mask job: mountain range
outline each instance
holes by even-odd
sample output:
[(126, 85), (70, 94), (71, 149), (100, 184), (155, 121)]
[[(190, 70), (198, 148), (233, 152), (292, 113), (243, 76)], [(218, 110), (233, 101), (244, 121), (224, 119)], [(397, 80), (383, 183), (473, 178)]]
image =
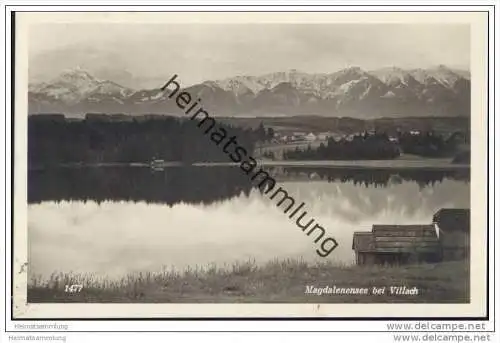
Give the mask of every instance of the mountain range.
[[(195, 99), (200, 97), (202, 106), (214, 116), (271, 116), (316, 115), (335, 117), (349, 117), (367, 119), (379, 117), (442, 116), (470, 116), (470, 73), (441, 65), (433, 68), (421, 69), (404, 69), (392, 67), (366, 71), (358, 67), (352, 67), (329, 73), (313, 74), (292, 70), (257, 76), (237, 76), (221, 80), (207, 81), (184, 88)], [(62, 113), (74, 116), (82, 116), (86, 113), (159, 114), (184, 115), (174, 102), (168, 99), (169, 91), (161, 92), (159, 84), (157, 89), (133, 90), (110, 80), (98, 79), (83, 69), (77, 68), (62, 72), (59, 76), (49, 81), (30, 84), (28, 89), (29, 113)]]

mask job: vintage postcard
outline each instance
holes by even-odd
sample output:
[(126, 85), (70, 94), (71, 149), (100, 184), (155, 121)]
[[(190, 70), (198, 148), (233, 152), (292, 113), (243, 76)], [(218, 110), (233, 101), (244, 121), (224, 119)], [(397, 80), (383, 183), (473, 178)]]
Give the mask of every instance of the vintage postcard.
[(13, 257), (14, 318), (254, 318), (485, 317), (487, 309), (487, 71), (487, 14), (478, 12), (282, 12), (44, 12), (23, 12), (15, 14), (15, 131)]

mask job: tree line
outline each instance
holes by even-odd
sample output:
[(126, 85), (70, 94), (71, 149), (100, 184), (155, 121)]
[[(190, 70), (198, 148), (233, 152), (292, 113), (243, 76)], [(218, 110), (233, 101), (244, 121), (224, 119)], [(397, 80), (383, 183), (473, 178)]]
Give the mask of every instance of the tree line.
[[(183, 120), (172, 117), (164, 117), (153, 119), (140, 119), (135, 117), (131, 120), (123, 120), (115, 121), (102, 119), (96, 120), (70, 120), (60, 116), (38, 115), (28, 117), (28, 161), (30, 166), (48, 166), (69, 163), (148, 162), (152, 159), (162, 159), (166, 161), (195, 162), (229, 162), (227, 154), (200, 132), (196, 121)], [(249, 151), (253, 151), (254, 144), (264, 134), (257, 130), (243, 129), (220, 124), (229, 134), (237, 137), (239, 145), (243, 146)]]
[(450, 157), (455, 155), (460, 144), (465, 143), (465, 136), (459, 132), (455, 132), (447, 138), (444, 138), (442, 134), (437, 134), (431, 130), (417, 134), (410, 132), (398, 132), (398, 141), (402, 151), (406, 153), (409, 153), (427, 157)]
[(297, 147), (293, 150), (285, 151), (282, 157), (286, 160), (372, 160), (393, 159), (398, 157), (403, 153), (413, 154), (428, 157), (453, 157), (457, 152), (459, 147), (464, 141), (464, 136), (458, 132), (453, 133), (450, 137), (446, 138), (442, 135), (429, 131), (421, 133), (408, 131), (410, 132), (398, 132), (397, 137), (390, 138), (386, 133), (371, 133), (365, 132), (352, 136), (351, 139), (343, 138), (337, 140), (331, 137), (329, 137), (326, 143), (322, 143), (316, 148), (312, 148), (309, 144), (306, 149), (301, 149)]
[(304, 151), (298, 147), (294, 150), (284, 152), (283, 156), (285, 160), (355, 160), (378, 159), (392, 159), (400, 156), (400, 150), (397, 144), (392, 143), (386, 134), (369, 134), (365, 132), (364, 134), (356, 135), (350, 140), (344, 138), (339, 140), (329, 137), (326, 144), (322, 143), (316, 148), (311, 148), (310, 144)]

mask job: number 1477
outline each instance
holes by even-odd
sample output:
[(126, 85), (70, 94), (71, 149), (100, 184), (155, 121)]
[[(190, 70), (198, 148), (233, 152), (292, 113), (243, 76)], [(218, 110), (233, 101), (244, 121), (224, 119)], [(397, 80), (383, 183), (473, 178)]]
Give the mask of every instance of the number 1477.
[(72, 293), (76, 293), (80, 292), (83, 288), (83, 285), (80, 285), (74, 284), (72, 285), (65, 285), (65, 292)]

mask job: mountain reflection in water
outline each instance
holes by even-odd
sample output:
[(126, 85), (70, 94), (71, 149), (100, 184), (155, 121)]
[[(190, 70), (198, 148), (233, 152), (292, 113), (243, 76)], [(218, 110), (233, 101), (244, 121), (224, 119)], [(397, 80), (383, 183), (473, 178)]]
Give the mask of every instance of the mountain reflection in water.
[[(30, 273), (48, 276), (55, 271), (67, 272), (73, 271), (120, 277), (129, 272), (159, 271), (164, 267), (181, 269), (213, 263), (220, 265), (251, 259), (264, 263), (275, 258), (299, 257), (308, 260), (322, 260), (316, 253), (312, 240), (304, 235), (273, 201), (251, 186), (247, 177), (238, 168), (216, 167), (168, 168), (163, 172), (153, 172), (146, 168), (65, 168), (41, 171), (30, 171), (28, 193), (28, 225)], [(398, 224), (429, 223), (437, 210), (444, 207), (469, 207), (470, 193), (468, 175), (437, 172), (401, 172), (373, 171), (366, 173), (321, 169), (276, 169), (271, 171), (283, 189), (287, 190), (297, 201), (305, 203), (305, 209), (325, 227), (329, 235), (337, 239), (339, 246), (327, 259), (344, 263), (354, 263), (351, 246), (353, 231), (369, 230), (373, 224)]]

